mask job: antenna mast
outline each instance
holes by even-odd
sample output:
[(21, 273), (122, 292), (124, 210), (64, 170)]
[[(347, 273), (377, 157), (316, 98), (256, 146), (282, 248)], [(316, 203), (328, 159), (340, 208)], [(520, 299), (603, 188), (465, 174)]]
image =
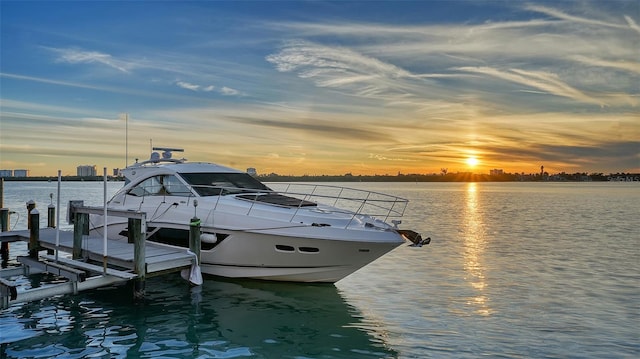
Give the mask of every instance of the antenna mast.
[(128, 113), (125, 113), (125, 169), (128, 165)]

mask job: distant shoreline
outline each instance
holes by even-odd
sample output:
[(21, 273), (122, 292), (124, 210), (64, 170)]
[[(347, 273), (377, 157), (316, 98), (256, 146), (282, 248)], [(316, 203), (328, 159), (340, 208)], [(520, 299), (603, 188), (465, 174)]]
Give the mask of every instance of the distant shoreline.
[[(565, 173), (555, 174), (499, 174), (495, 175), (466, 173), (448, 173), (425, 175), (418, 174), (380, 175), (312, 175), (295, 176), (271, 174), (256, 176), (260, 181), (267, 182), (531, 182), (535, 181), (546, 182), (562, 182), (566, 181), (579, 182), (603, 182), (610, 181), (633, 182), (640, 182), (640, 173), (618, 173), (605, 175), (601, 173), (594, 174), (580, 173), (569, 174)], [(57, 176), (34, 176), (32, 177), (5, 177), (3, 181), (43, 181), (50, 182), (57, 181)], [(67, 182), (96, 182), (103, 181), (103, 176), (62, 176), (61, 180)], [(124, 181), (123, 177), (108, 176), (108, 181)]]

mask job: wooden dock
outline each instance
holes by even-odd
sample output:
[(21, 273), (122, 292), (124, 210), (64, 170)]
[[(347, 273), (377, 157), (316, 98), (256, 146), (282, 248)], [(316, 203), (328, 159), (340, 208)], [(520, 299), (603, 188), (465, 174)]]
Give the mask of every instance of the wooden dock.
[[(0, 242), (5, 243), (24, 241), (29, 243), (29, 256), (16, 257), (21, 266), (0, 270), (0, 309), (15, 303), (38, 300), (61, 294), (75, 294), (80, 291), (130, 281), (134, 282), (134, 298), (144, 297), (145, 278), (186, 269), (199, 263), (199, 222), (191, 227), (193, 232), (190, 239), (192, 246), (191, 250), (174, 248), (146, 242), (144, 228), (145, 214), (140, 212), (118, 211), (108, 211), (108, 216), (129, 217), (129, 240), (107, 238), (87, 235), (88, 217), (89, 213), (103, 213), (101, 208), (80, 207), (75, 209), (75, 222), (73, 231), (56, 230), (55, 228), (38, 228), (20, 231), (12, 231), (0, 232)], [(27, 275), (46, 272), (67, 278), (67, 282), (44, 287), (22, 290), (6, 278), (18, 275)], [(34, 217), (29, 223), (39, 223), (39, 217)], [(38, 216), (37, 211), (32, 211), (30, 215)], [(48, 254), (39, 253), (46, 250)]]
[[(179, 250), (151, 243), (146, 243), (145, 255), (146, 273), (147, 277), (163, 273), (168, 270), (173, 271), (190, 267), (195, 257), (184, 250)], [(107, 239), (108, 254), (107, 259), (108, 268), (116, 267), (123, 271), (129, 271), (133, 273), (135, 264), (134, 257), (134, 244), (118, 239)], [(83, 238), (83, 247), (80, 262), (103, 262), (103, 237), (92, 236)], [(73, 251), (73, 231), (59, 231), (59, 249), (63, 256), (69, 257)], [(39, 242), (42, 249), (56, 250), (55, 235), (55, 228), (42, 228), (40, 232)], [(3, 241), (29, 241), (29, 230), (1, 232), (0, 237)], [(96, 266), (102, 271), (102, 266)]]

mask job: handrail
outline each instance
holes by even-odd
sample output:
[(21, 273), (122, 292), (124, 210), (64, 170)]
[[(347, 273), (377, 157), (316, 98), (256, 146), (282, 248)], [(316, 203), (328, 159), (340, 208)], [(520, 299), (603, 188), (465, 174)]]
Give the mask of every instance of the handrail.
[(303, 206), (304, 200), (337, 208), (344, 213), (352, 214), (354, 217), (360, 215), (384, 217), (384, 221), (391, 217), (402, 217), (405, 211), (409, 201), (404, 198), (383, 193), (339, 186), (327, 185), (287, 183), (279, 184), (269, 184), (274, 186), (283, 185), (283, 190), (274, 189), (270, 190), (202, 185), (193, 185), (193, 189), (204, 188), (212, 188), (223, 195), (255, 194), (254, 199), (238, 198), (252, 203), (246, 214), (251, 214), (256, 203), (265, 204), (258, 201), (260, 195), (277, 194), (292, 197), (300, 200), (295, 212), (292, 217), (291, 221)]

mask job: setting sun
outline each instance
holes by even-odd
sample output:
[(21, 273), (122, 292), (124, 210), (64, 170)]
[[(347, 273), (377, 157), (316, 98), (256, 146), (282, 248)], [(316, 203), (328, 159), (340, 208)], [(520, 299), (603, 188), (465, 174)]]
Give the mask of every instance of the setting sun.
[(475, 167), (477, 164), (478, 166), (479, 160), (475, 157), (470, 157), (466, 159), (466, 164), (471, 167)]

